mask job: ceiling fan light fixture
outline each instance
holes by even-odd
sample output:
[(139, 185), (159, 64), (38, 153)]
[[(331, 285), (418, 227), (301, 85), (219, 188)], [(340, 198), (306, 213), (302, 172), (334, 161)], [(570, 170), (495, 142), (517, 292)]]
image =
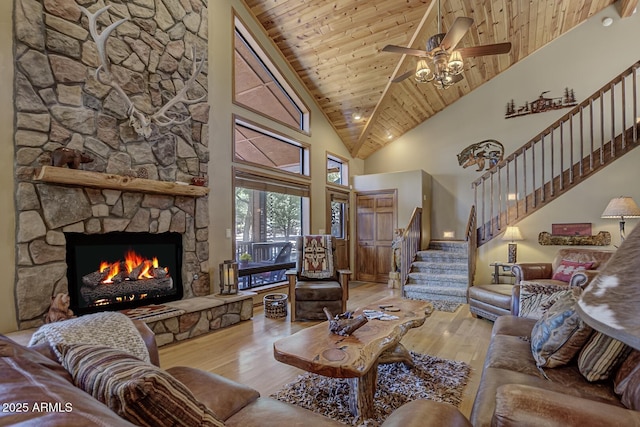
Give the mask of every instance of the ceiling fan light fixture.
[(448, 66), (452, 74), (456, 75), (460, 74), (463, 70), (463, 62), (462, 57), (459, 51), (454, 50), (449, 57)]
[(435, 77), (431, 73), (431, 71), (426, 60), (427, 59), (420, 59), (417, 64), (416, 68), (415, 77), (416, 82), (421, 83), (425, 83), (430, 81)]

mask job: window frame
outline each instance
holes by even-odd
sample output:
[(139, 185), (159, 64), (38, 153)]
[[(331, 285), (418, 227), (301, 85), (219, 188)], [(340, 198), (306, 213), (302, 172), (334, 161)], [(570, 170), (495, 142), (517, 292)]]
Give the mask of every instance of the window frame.
[[(349, 189), (349, 161), (346, 159), (340, 156), (327, 151), (326, 153), (325, 172), (325, 177), (327, 186), (335, 187), (343, 189)], [(328, 165), (328, 161), (333, 161), (341, 164), (340, 177), (341, 175), (341, 183), (337, 183), (329, 181), (328, 174), (329, 174)]]
[[(232, 160), (234, 163), (250, 165), (258, 167), (264, 170), (268, 170), (292, 176), (310, 179), (311, 173), (310, 169), (311, 145), (298, 141), (265, 126), (244, 118), (238, 115), (234, 114), (232, 118), (233, 127), (232, 132)], [(239, 125), (283, 142), (300, 148), (300, 153), (301, 173), (287, 171), (279, 168), (245, 160), (236, 156), (236, 126)]]
[[(232, 68), (232, 103), (235, 105), (257, 114), (267, 119), (287, 127), (308, 136), (310, 135), (310, 110), (307, 105), (289, 83), (265, 51), (252, 33), (234, 10), (234, 22), (232, 38), (232, 58), (231, 62)], [(241, 102), (236, 99), (236, 95), (235, 36), (236, 31), (240, 34), (243, 39), (262, 64), (267, 72), (272, 76), (273, 80), (283, 91), (286, 95), (301, 113), (300, 127), (293, 126)]]

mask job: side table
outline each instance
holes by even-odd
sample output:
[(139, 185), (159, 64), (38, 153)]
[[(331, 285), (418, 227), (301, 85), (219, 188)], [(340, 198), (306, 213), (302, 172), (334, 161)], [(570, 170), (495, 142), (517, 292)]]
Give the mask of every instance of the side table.
[(501, 277), (507, 277), (508, 279), (506, 283), (510, 284), (514, 284), (514, 277), (511, 268), (514, 264), (512, 263), (504, 263), (496, 261), (496, 262), (490, 264), (491, 267), (494, 267), (494, 271), (492, 275), (492, 284), (499, 284), (504, 282), (501, 282)]

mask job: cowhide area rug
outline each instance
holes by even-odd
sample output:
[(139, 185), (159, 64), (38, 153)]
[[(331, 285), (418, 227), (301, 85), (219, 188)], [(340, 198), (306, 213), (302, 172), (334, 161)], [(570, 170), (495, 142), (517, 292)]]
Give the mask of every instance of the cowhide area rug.
[(375, 418), (362, 420), (357, 419), (350, 413), (348, 400), (349, 386), (347, 379), (331, 378), (309, 373), (299, 375), (295, 381), (286, 385), (271, 397), (306, 408), (349, 425), (377, 427), (396, 409), (407, 402), (418, 399), (428, 399), (452, 404), (458, 406), (461, 401), (462, 394), (470, 373), (470, 366), (463, 362), (443, 359), (428, 355), (411, 352), (415, 365), (412, 369), (401, 363), (395, 363), (378, 366), (378, 378), (375, 399)]

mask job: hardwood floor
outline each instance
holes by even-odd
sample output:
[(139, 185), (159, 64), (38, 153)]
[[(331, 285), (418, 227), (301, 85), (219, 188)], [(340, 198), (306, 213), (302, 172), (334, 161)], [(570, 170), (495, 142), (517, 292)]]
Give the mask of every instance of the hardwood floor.
[[(303, 371), (276, 361), (273, 356), (273, 342), (318, 322), (290, 322), (289, 317), (281, 319), (265, 318), (262, 307), (255, 307), (253, 320), (248, 321), (186, 341), (160, 348), (161, 367), (166, 368), (173, 366), (190, 366), (216, 373), (254, 388), (264, 396), (271, 394), (293, 379)], [(469, 416), (478, 386), (493, 323), (486, 320), (473, 318), (466, 304), (453, 313), (435, 311), (422, 327), (410, 330), (401, 342), (407, 349), (448, 359), (464, 361), (473, 368), (460, 409), (465, 416)], [(386, 284), (354, 282), (350, 290), (348, 309), (353, 309), (376, 301), (387, 296), (400, 296), (399, 290), (387, 288)]]

